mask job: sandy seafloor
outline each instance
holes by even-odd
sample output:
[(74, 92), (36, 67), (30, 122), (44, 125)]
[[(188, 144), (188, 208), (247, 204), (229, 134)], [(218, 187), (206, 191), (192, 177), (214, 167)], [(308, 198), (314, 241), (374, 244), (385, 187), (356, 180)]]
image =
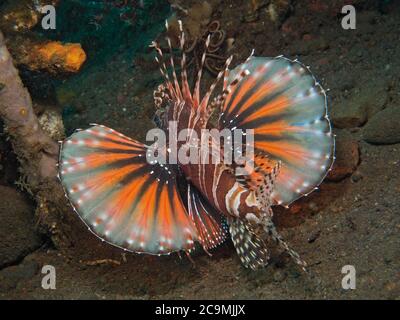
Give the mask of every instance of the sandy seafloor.
[[(129, 254), (101, 242), (82, 227), (82, 241), (74, 246), (60, 250), (51, 245), (49, 239), (35, 231), (36, 219), (34, 215), (35, 205), (28, 193), (21, 191), (13, 182), (17, 178), (15, 160), (3, 134), (0, 145), (0, 237), (0, 256), (12, 259), (0, 269), (0, 298), (69, 299), (311, 299), (325, 298), (346, 299), (400, 299), (400, 83), (400, 4), (394, 4), (384, 13), (369, 9), (358, 12), (356, 30), (342, 30), (339, 19), (328, 13), (313, 12), (304, 6), (297, 6), (281, 28), (270, 26), (263, 14), (254, 22), (241, 22), (238, 15), (245, 6), (243, 0), (232, 6), (229, 1), (209, 1), (218, 4), (212, 16), (219, 19), (235, 42), (232, 51), (236, 53), (234, 65), (246, 58), (253, 47), (258, 55), (272, 56), (283, 54), (309, 65), (324, 87), (328, 89), (329, 109), (337, 136), (338, 160), (331, 178), (322, 183), (320, 190), (297, 202), (290, 209), (276, 209), (276, 223), (282, 234), (310, 265), (313, 277), (304, 274), (285, 253), (274, 249), (270, 263), (265, 269), (254, 271), (243, 269), (230, 240), (214, 250), (211, 258), (201, 250), (193, 255), (194, 265), (183, 255), (182, 259), (175, 254), (163, 257)], [(71, 83), (62, 90), (74, 92), (67, 104), (74, 105), (79, 112), (63, 120), (68, 131), (81, 127), (85, 128), (92, 122), (104, 124), (130, 136), (142, 139), (147, 129), (152, 127), (151, 117), (153, 112), (152, 91), (159, 78), (157, 67), (148, 62), (135, 66), (117, 53), (109, 62)], [(43, 265), (54, 265), (57, 271), (56, 290), (44, 290), (41, 286), (42, 275), (40, 270)], [(356, 290), (343, 290), (341, 268), (346, 265), (353, 265), (356, 269)], [(90, 265), (90, 261), (109, 259), (115, 262)], [(379, 141), (372, 144), (364, 140), (372, 135)], [(210, 83), (211, 77), (206, 75), (206, 83)]]

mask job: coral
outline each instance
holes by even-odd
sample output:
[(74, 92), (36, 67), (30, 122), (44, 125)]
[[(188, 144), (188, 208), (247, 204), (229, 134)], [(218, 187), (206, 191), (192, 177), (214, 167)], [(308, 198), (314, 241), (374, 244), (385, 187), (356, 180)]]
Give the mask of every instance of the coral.
[(207, 49), (206, 53), (206, 57), (204, 63), (205, 68), (214, 75), (217, 75), (223, 68), (226, 58), (220, 54), (222, 47), (225, 42), (226, 36), (226, 32), (220, 27), (220, 23), (217, 19), (209, 24), (205, 30), (200, 37), (197, 37), (190, 41), (184, 51), (189, 55), (188, 66), (189, 66), (195, 63), (197, 70), (200, 66), (201, 57), (205, 49), (205, 43), (208, 36), (210, 36), (210, 43)]
[(30, 30), (37, 25), (41, 18), (42, 14), (39, 10), (40, 7), (46, 5), (56, 5), (58, 2), (58, 0), (21, 0), (19, 1), (10, 1), (5, 5), (1, 8), (0, 15), (3, 19), (0, 19), (0, 29), (9, 32), (15, 31), (17, 32)]
[(33, 110), (31, 98), (28, 92), (24, 87), (5, 44), (3, 36), (0, 31), (0, 115), (10, 137), (14, 151), (20, 163), (20, 172), (23, 179), (16, 182), (20, 187), (32, 193), (38, 204), (36, 214), (39, 220), (38, 226), (41, 233), (49, 233), (54, 244), (58, 247), (69, 246), (71, 242), (65, 234), (68, 229), (74, 222), (70, 216), (70, 209), (66, 202), (62, 188), (56, 179), (59, 148), (58, 144), (41, 128), (39, 121)]
[(267, 12), (269, 16), (271, 21), (278, 24), (282, 23), (284, 21), (291, 9), (291, 0), (272, 0), (270, 4), (268, 5)]
[(253, 0), (248, 2), (248, 7), (247, 11), (243, 14), (242, 19), (245, 22), (254, 22), (258, 20), (260, 16), (261, 8), (265, 11), (269, 19), (276, 24), (281, 24), (287, 17), (291, 9), (292, 0)]
[(26, 175), (22, 174), (14, 183), (21, 191), (25, 191), (26, 192), (31, 196), (33, 196), (33, 193), (28, 182), (28, 178)]
[(62, 140), (65, 138), (65, 132), (61, 114), (55, 110), (50, 109), (46, 109), (42, 114), (38, 116), (38, 120), (42, 128), (52, 139), (57, 141)]
[(204, 2), (197, 3), (191, 7), (188, 11), (187, 17), (185, 20), (185, 26), (191, 38), (198, 38), (202, 36), (201, 32), (202, 32), (203, 28), (207, 26), (210, 22), (211, 17), (213, 9), (211, 5), (206, 1), (202, 1)]
[(28, 91), (24, 88), (17, 71), (14, 66), (12, 59), (5, 45), (3, 36), (0, 32), (0, 81), (2, 88), (0, 92), (0, 114), (10, 135), (14, 150), (20, 161), (23, 173), (29, 176), (31, 185), (38, 186), (43, 179), (56, 176), (56, 167), (58, 152), (58, 146), (41, 128), (37, 118), (32, 108), (32, 102)]
[(242, 20), (245, 22), (253, 22), (259, 19), (259, 10), (263, 7), (267, 5), (269, 1), (267, 0), (252, 0), (250, 1), (249, 1), (247, 6), (248, 8), (242, 17)]
[(0, 24), (1, 28), (6, 31), (23, 31), (31, 29), (37, 24), (39, 20), (40, 14), (32, 5), (32, 1), (25, 0), (21, 1), (13, 1), (4, 6), (0, 12), (0, 16), (2, 17)]
[(75, 73), (79, 71), (86, 60), (86, 54), (80, 44), (69, 43), (63, 44), (61, 42), (41, 40), (33, 36), (28, 37), (24, 36), (16, 36), (6, 41), (8, 45), (17, 65), (25, 65), (30, 71), (40, 70), (38, 71), (44, 70), (53, 73)]
[[(188, 58), (188, 67), (194, 66), (195, 71), (199, 69), (202, 56), (205, 49), (206, 38), (210, 36), (210, 42), (206, 52), (204, 67), (212, 74), (216, 76), (223, 68), (226, 59), (221, 52), (224, 46), (228, 51), (233, 45), (234, 39), (230, 38), (227, 42), (225, 30), (221, 28), (221, 24), (219, 20), (211, 20), (213, 10), (211, 5), (206, 1), (199, 3), (197, 3), (188, 9), (184, 9), (178, 4), (175, 3), (171, 5), (178, 9), (186, 15), (182, 20), (186, 33), (187, 37), (184, 50)], [(178, 47), (180, 31), (177, 17), (174, 14), (168, 21), (169, 27), (167, 32), (168, 36), (171, 40), (173, 47)], [(166, 48), (165, 52), (169, 52)]]
[(45, 70), (53, 72), (78, 72), (86, 59), (86, 54), (80, 44), (72, 43), (63, 44), (59, 42), (44, 40), (30, 30), (38, 24), (42, 15), (40, 8), (45, 5), (56, 5), (59, 0), (23, 0), (21, 1), (13, 1), (2, 7), (1, 6), (0, 16), (4, 19), (0, 19), (0, 29), (6, 31), (7, 37), (7, 46), (12, 54), (17, 65), (24, 65), (31, 70)]
[(28, 59), (31, 59), (31, 63), (29, 64), (33, 69), (36, 68), (41, 69), (47, 66), (55, 66), (59, 69), (64, 71), (75, 72), (79, 71), (83, 64), (86, 60), (86, 55), (80, 44), (73, 44), (71, 43), (63, 44), (59, 42), (49, 42), (47, 43), (41, 44), (34, 46), (32, 51)]

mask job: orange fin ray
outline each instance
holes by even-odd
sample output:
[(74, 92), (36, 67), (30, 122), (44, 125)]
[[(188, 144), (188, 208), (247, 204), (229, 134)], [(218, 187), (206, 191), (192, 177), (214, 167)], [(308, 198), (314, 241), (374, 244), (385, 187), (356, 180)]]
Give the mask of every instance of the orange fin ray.
[[(149, 164), (146, 158), (147, 147), (131, 139), (125, 139), (122, 134), (103, 126), (94, 126), (86, 130), (76, 132), (63, 143), (60, 155), (60, 172), (59, 176), (68, 198), (76, 211), (92, 232), (102, 239), (114, 245), (130, 251), (157, 254), (165, 254), (180, 250), (191, 251), (194, 247), (194, 242), (198, 240), (198, 233), (195, 225), (188, 214), (178, 190), (176, 179), (176, 169), (173, 165)], [(128, 158), (118, 153), (118, 143), (124, 153), (132, 151)], [(111, 149), (106, 146), (111, 139), (116, 146)], [(95, 146), (87, 144), (88, 140), (95, 141)]]
[(298, 62), (281, 57), (272, 58), (256, 57), (251, 57), (248, 61), (236, 67), (229, 75), (228, 83), (234, 83), (238, 75), (245, 70), (249, 70), (249, 75), (245, 77), (228, 93), (223, 106), (219, 124), (220, 129), (224, 128), (235, 129), (254, 129), (254, 150), (265, 153), (272, 161), (281, 161), (282, 165), (272, 196), (275, 204), (287, 205), (298, 198), (311, 192), (319, 185), (332, 165), (334, 150), (334, 141), (330, 124), (327, 114), (327, 107), (325, 91), (306, 67)]

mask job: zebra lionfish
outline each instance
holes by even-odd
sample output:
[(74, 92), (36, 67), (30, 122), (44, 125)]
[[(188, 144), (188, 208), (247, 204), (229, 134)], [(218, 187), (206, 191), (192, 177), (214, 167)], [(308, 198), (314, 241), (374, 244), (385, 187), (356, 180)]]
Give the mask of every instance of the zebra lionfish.
[[(205, 164), (164, 164), (146, 161), (148, 146), (102, 125), (93, 125), (89, 129), (77, 131), (63, 142), (60, 155), (59, 176), (67, 196), (75, 210), (93, 233), (103, 240), (128, 251), (161, 255), (184, 250), (188, 255), (199, 242), (206, 252), (222, 243), (229, 235), (244, 266), (253, 269), (266, 266), (269, 259), (268, 241), (272, 239), (289, 253), (305, 271), (306, 264), (295, 251), (290, 248), (277, 231), (272, 220), (272, 205), (286, 206), (300, 197), (309, 194), (322, 181), (333, 162), (334, 141), (327, 113), (325, 92), (305, 65), (281, 56), (273, 58), (250, 56), (245, 62), (230, 70), (231, 57), (227, 59), (225, 66), (207, 92), (201, 96), (200, 85), (207, 47), (204, 51), (192, 93), (188, 81), (185, 51), (185, 35), (180, 21), (181, 82), (177, 77), (170, 38), (166, 38), (171, 55), (166, 59), (158, 43), (153, 42), (164, 83), (153, 93), (160, 120), (160, 125), (165, 131), (168, 121), (176, 121), (178, 130), (188, 128), (197, 132), (212, 125), (211, 114), (215, 111), (219, 112), (218, 129), (252, 129), (254, 133), (253, 170), (246, 170), (237, 176), (234, 164), (213, 163)], [(213, 92), (218, 83), (222, 85), (222, 91), (212, 99)], [(211, 41), (208, 37), (205, 46)]]

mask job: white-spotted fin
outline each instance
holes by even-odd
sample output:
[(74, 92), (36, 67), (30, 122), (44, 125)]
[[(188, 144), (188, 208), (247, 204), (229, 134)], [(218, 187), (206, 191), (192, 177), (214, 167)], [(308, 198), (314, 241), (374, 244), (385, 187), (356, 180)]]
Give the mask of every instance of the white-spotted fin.
[(242, 263), (246, 268), (250, 268), (254, 270), (264, 267), (268, 264), (269, 254), (265, 242), (254, 232), (252, 227), (250, 223), (239, 219), (230, 218), (228, 222), (232, 240), (237, 253)]
[(198, 240), (203, 247), (205, 251), (214, 248), (226, 240), (227, 232), (226, 223), (222, 214), (210, 205), (203, 197), (194, 186), (193, 187), (189, 182), (187, 192), (187, 202), (188, 212), (198, 231)]
[(262, 151), (273, 160), (282, 162), (282, 168), (276, 183), (276, 187), (272, 196), (275, 204), (287, 205), (298, 198), (311, 192), (323, 179), (332, 165), (334, 149), (334, 142), (330, 124), (327, 114), (327, 107), (325, 91), (306, 67), (300, 63), (283, 57), (270, 58), (262, 57), (251, 57), (248, 61), (238, 66), (229, 73), (228, 83), (235, 83), (237, 77), (244, 71), (250, 72), (227, 94), (222, 110), (219, 127), (232, 129), (254, 129), (254, 145), (255, 151)]
[(149, 163), (146, 158), (146, 146), (124, 135), (104, 126), (96, 125), (86, 130), (78, 131), (64, 141), (60, 155), (60, 178), (69, 199), (75, 210), (93, 233), (116, 246), (135, 252), (144, 252), (154, 254), (167, 254), (174, 251), (184, 250), (189, 251), (194, 248), (194, 241), (198, 241), (198, 232), (192, 220), (189, 216), (178, 190), (176, 178), (176, 166), (156, 163)]
[(302, 271), (308, 272), (307, 267), (307, 263), (302, 259), (298, 253), (289, 247), (282, 237), (278, 232), (271, 218), (272, 214), (271, 212), (269, 215), (266, 215), (262, 218), (261, 223), (265, 232), (292, 257), (292, 259), (304, 270)]

